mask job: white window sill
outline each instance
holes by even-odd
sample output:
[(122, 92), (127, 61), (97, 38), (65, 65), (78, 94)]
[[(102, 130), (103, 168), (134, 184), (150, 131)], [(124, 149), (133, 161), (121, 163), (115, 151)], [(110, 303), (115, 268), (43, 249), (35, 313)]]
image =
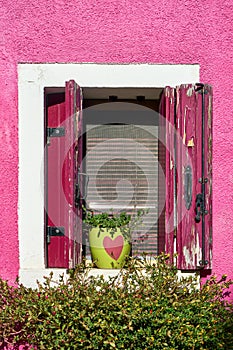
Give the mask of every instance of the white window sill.
[[(49, 277), (52, 271), (53, 275), (52, 279), (55, 283), (59, 281), (61, 275), (63, 275), (66, 281), (69, 276), (68, 272), (67, 274), (67, 269), (60, 268), (56, 269), (21, 269), (20, 278), (20, 282), (27, 287), (36, 288), (38, 280), (41, 284), (45, 281), (44, 277)], [(120, 269), (104, 269), (92, 268), (89, 272), (89, 276), (97, 277), (102, 275), (106, 280), (110, 277), (115, 277), (119, 275)], [(198, 274), (197, 286), (199, 289), (200, 283), (200, 277), (199, 272), (186, 272), (178, 271), (179, 278), (184, 277), (194, 276)]]

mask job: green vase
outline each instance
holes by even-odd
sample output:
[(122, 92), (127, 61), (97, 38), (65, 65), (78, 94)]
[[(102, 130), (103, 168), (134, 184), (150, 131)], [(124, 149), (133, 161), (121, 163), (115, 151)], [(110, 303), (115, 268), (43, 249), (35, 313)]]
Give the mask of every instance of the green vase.
[(131, 245), (124, 237), (121, 232), (120, 228), (117, 228), (113, 236), (110, 234), (110, 230), (106, 228), (101, 228), (101, 232), (98, 226), (89, 230), (89, 240), (92, 259), (95, 264), (98, 268), (109, 269), (117, 269), (123, 267), (126, 257), (130, 255)]

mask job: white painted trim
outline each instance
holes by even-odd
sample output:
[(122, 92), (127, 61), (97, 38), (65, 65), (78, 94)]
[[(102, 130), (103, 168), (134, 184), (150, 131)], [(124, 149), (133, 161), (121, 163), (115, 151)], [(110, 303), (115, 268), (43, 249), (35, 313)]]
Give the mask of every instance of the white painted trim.
[[(44, 141), (44, 87), (63, 87), (66, 81), (73, 79), (82, 87), (129, 88), (161, 88), (168, 85), (175, 86), (184, 83), (195, 83), (199, 81), (199, 64), (187, 65), (138, 64), (86, 64), (73, 64), (18, 64), (19, 118), (19, 201), (18, 205), (19, 221), (19, 250), (20, 268), (19, 272), (20, 282), (26, 285), (35, 285), (35, 279), (40, 280), (52, 270), (45, 268), (44, 255), (44, 203), (43, 197), (44, 179), (43, 165)], [(66, 270), (53, 269), (58, 273)]]

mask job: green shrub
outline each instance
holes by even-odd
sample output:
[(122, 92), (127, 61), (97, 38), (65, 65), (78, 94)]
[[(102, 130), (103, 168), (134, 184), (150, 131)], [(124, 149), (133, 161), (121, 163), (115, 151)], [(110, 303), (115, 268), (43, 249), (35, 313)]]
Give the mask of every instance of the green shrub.
[(139, 210), (133, 215), (128, 214), (124, 211), (120, 213), (114, 214), (112, 209), (110, 212), (102, 212), (94, 214), (93, 210), (87, 210), (84, 206), (83, 208), (85, 212), (85, 217), (84, 222), (89, 228), (89, 229), (98, 227), (99, 229), (97, 234), (100, 236), (101, 232), (104, 231), (103, 229), (107, 228), (110, 234), (113, 238), (116, 232), (117, 232), (117, 228), (120, 228), (122, 233), (124, 237), (127, 241), (131, 242), (132, 238), (132, 233), (138, 225), (142, 224), (142, 219), (144, 215), (148, 213), (148, 210), (143, 209)]
[(46, 279), (43, 285), (38, 283), (38, 289), (34, 290), (21, 285), (17, 288), (11, 287), (4, 281), (0, 279), (0, 349), (13, 345), (15, 349), (19, 349), (20, 344), (31, 344), (33, 349), (109, 349), (132, 349), (137, 350), (164, 349), (233, 349), (233, 307), (223, 298), (232, 282), (226, 280), (226, 275), (219, 281), (214, 277), (207, 281), (200, 291), (196, 288), (196, 281), (191, 278), (178, 280), (176, 269), (166, 264), (166, 256), (161, 255), (155, 264), (151, 264), (144, 261), (140, 262), (133, 260), (128, 262), (127, 268), (122, 269), (118, 277), (111, 277), (108, 281), (104, 280), (103, 276), (98, 278), (88, 277), (88, 270), (82, 265), (72, 272), (69, 279), (66, 283), (62, 277), (59, 283), (52, 283), (52, 276)]

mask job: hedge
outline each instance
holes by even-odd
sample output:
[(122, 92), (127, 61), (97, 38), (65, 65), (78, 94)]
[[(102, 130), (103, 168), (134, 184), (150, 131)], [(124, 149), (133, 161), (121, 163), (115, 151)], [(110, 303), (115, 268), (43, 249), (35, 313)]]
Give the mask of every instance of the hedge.
[(154, 264), (150, 263), (146, 258), (142, 261), (132, 259), (127, 263), (127, 267), (121, 270), (118, 276), (105, 280), (103, 276), (95, 277), (90, 276), (89, 269), (83, 263), (70, 272), (70, 276), (67, 281), (61, 276), (59, 282), (54, 282), (52, 274), (42, 284), (38, 282), (38, 288), (32, 289), (19, 284), (17, 288), (10, 286), (5, 280), (0, 280), (0, 349), (28, 349), (30, 343), (30, 349), (68, 349), (132, 349), (136, 350), (165, 349), (204, 349), (233, 349), (233, 305), (225, 299), (229, 292), (229, 288), (233, 283), (224, 276), (219, 280), (213, 275), (199, 291), (196, 278), (178, 278), (176, 268), (167, 264), (167, 255), (160, 255)]

